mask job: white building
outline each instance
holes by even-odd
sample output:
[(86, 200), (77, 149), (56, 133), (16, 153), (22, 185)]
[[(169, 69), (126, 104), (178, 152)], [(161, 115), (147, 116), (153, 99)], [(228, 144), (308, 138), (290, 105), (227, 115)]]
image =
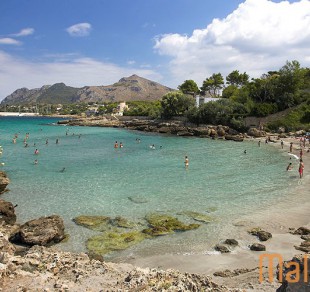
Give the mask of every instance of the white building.
[(196, 107), (199, 107), (201, 105), (211, 101), (218, 101), (222, 98), (205, 97), (201, 97), (203, 96), (196, 95)]
[(119, 116), (123, 116), (124, 111), (129, 108), (128, 107), (126, 104), (126, 102), (121, 102), (117, 107), (117, 109), (115, 113), (113, 114)]

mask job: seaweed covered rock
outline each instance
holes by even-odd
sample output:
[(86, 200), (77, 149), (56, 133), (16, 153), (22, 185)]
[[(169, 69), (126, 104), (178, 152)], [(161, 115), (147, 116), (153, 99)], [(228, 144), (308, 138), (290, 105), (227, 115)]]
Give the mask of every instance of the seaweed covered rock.
[(117, 251), (126, 249), (144, 240), (146, 235), (138, 231), (132, 231), (124, 233), (114, 232), (105, 232), (100, 235), (93, 236), (87, 240), (87, 249), (92, 253), (102, 255), (106, 254), (113, 251)]
[(189, 230), (196, 229), (201, 225), (199, 224), (191, 224), (187, 225), (180, 221), (176, 218), (168, 215), (155, 213), (153, 213), (146, 216), (146, 219), (150, 227), (151, 228), (144, 229), (143, 232), (153, 236), (164, 235), (171, 233), (174, 231), (185, 231)]
[(109, 223), (110, 217), (104, 216), (92, 216), (83, 215), (76, 217), (72, 220), (77, 224), (93, 230), (101, 231), (105, 230), (108, 223)]
[(93, 230), (100, 231), (106, 231), (110, 230), (114, 227), (127, 228), (133, 228), (136, 226), (135, 223), (131, 222), (125, 218), (118, 216), (114, 218), (111, 218), (107, 216), (89, 216), (83, 215), (74, 218), (73, 221), (77, 224)]
[(64, 224), (62, 218), (56, 214), (51, 216), (38, 218), (27, 222), (20, 227), (19, 231), (10, 238), (11, 241), (15, 243), (20, 243), (32, 246), (33, 245), (47, 245), (60, 242), (65, 238), (64, 228)]
[(118, 227), (123, 228), (133, 228), (137, 225), (133, 222), (131, 222), (125, 218), (120, 216), (118, 216), (114, 218), (109, 220), (109, 224), (112, 224), (110, 225)]

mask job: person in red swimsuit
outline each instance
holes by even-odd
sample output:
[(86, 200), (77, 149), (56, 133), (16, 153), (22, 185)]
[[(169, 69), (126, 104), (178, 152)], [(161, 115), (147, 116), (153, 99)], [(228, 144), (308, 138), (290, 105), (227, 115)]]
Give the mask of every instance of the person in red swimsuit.
[(299, 171), (300, 178), (304, 177), (303, 176), (304, 166), (303, 160), (301, 159), (300, 158), (299, 168), (298, 172)]

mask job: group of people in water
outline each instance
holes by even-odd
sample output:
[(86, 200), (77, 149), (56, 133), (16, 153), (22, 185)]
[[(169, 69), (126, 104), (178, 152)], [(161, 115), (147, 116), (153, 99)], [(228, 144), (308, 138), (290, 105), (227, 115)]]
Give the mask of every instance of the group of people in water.
[[(306, 144), (306, 140), (305, 138), (301, 138), (299, 148), (300, 146), (299, 153), (299, 158), (297, 155), (291, 154), (293, 151), (293, 142), (290, 142), (289, 150), (289, 154), (293, 155), (297, 160), (298, 158), (298, 168), (299, 178), (301, 179), (303, 176), (305, 166), (302, 158), (303, 158), (304, 153), (303, 148), (305, 148)], [(294, 170), (293, 169), (293, 163), (291, 162), (290, 161), (286, 169), (288, 171)], [(283, 146), (284, 144), (282, 140), (281, 139), (281, 147), (283, 150)], [(306, 151), (309, 152), (309, 149)], [(310, 141), (309, 142), (310, 144)]]
[[(303, 177), (303, 174), (305, 166), (303, 160), (304, 151), (303, 149), (305, 148), (307, 139), (305, 137), (301, 137), (299, 141), (299, 157), (296, 155), (290, 154), (298, 158), (298, 171), (300, 179)], [(189, 159), (187, 155), (186, 155), (184, 159), (184, 163), (185, 169), (189, 169)], [(114, 146), (114, 148), (123, 148), (124, 146), (123, 142), (118, 143), (118, 141), (115, 141)], [(25, 147), (26, 147), (30, 146), (28, 145), (29, 133), (26, 133), (26, 135), (24, 139), (24, 143)], [(287, 171), (291, 171), (293, 168), (293, 163), (291, 162), (290, 161), (286, 169)], [(289, 147), (289, 153), (293, 153), (293, 142), (290, 142)], [(270, 142), (274, 142), (273, 139), (272, 141), (269, 135), (264, 142), (267, 144)], [(19, 134), (15, 134), (13, 138), (12, 143), (15, 144)], [(36, 148), (34, 152), (34, 155), (38, 155), (40, 151)], [(155, 145), (153, 144), (152, 144), (148, 146), (151, 149), (156, 149)], [(284, 147), (284, 142), (282, 139), (280, 143), (282, 150)], [(59, 138), (57, 138), (55, 142), (57, 146), (59, 143)], [(50, 144), (49, 143), (49, 139), (46, 139), (45, 144), (46, 145)], [(142, 141), (138, 138), (136, 138), (136, 142), (139, 143)], [(38, 159), (35, 159), (34, 162), (35, 165), (38, 164)], [(259, 139), (258, 144), (259, 148), (261, 146), (261, 142)], [(65, 168), (61, 168), (61, 172), (65, 172)], [(68, 134), (68, 129), (66, 132), (66, 137)], [(246, 150), (244, 150), (244, 154), (247, 154)], [(79, 138), (82, 136), (78, 134)], [(310, 144), (310, 140), (308, 138), (309, 142), (309, 146)], [(34, 143), (34, 148), (36, 145), (36, 143)], [(163, 146), (158, 147), (161, 149), (162, 147)], [(306, 151), (309, 152), (309, 149)]]
[[(23, 138), (23, 143), (25, 148), (29, 147), (29, 138), (30, 134), (28, 133), (26, 133), (24, 140)], [(12, 141), (13, 144), (16, 144), (19, 134), (15, 133), (13, 138)], [(34, 155), (39, 155), (40, 152), (39, 151), (37, 147), (34, 152)], [(39, 161), (37, 160), (39, 159), (35, 159), (34, 161), (34, 165), (37, 165)], [(59, 139), (58, 137), (55, 141), (55, 144), (58, 145), (59, 143)], [(49, 139), (46, 139), (45, 142), (46, 147), (49, 143)], [(35, 147), (37, 146), (35, 142), (33, 143), (33, 147)], [(42, 129), (41, 130), (42, 132)]]

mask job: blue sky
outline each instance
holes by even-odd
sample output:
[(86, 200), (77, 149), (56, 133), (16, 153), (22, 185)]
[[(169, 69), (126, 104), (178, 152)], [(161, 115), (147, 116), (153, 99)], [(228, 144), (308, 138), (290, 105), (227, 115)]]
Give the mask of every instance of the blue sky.
[(231, 0), (61, 0), (0, 0), (0, 100), (20, 87), (35, 88), (48, 84), (63, 82), (70, 86), (81, 87), (88, 85), (108, 85), (133, 74), (153, 80), (170, 87), (175, 88), (185, 80), (192, 79), (201, 87), (202, 81), (214, 73), (220, 72), (225, 76), (234, 70), (246, 72), (252, 77), (258, 77), (269, 70), (276, 70), (283, 66), (287, 60), (298, 60), (303, 67), (310, 67), (310, 1)]

